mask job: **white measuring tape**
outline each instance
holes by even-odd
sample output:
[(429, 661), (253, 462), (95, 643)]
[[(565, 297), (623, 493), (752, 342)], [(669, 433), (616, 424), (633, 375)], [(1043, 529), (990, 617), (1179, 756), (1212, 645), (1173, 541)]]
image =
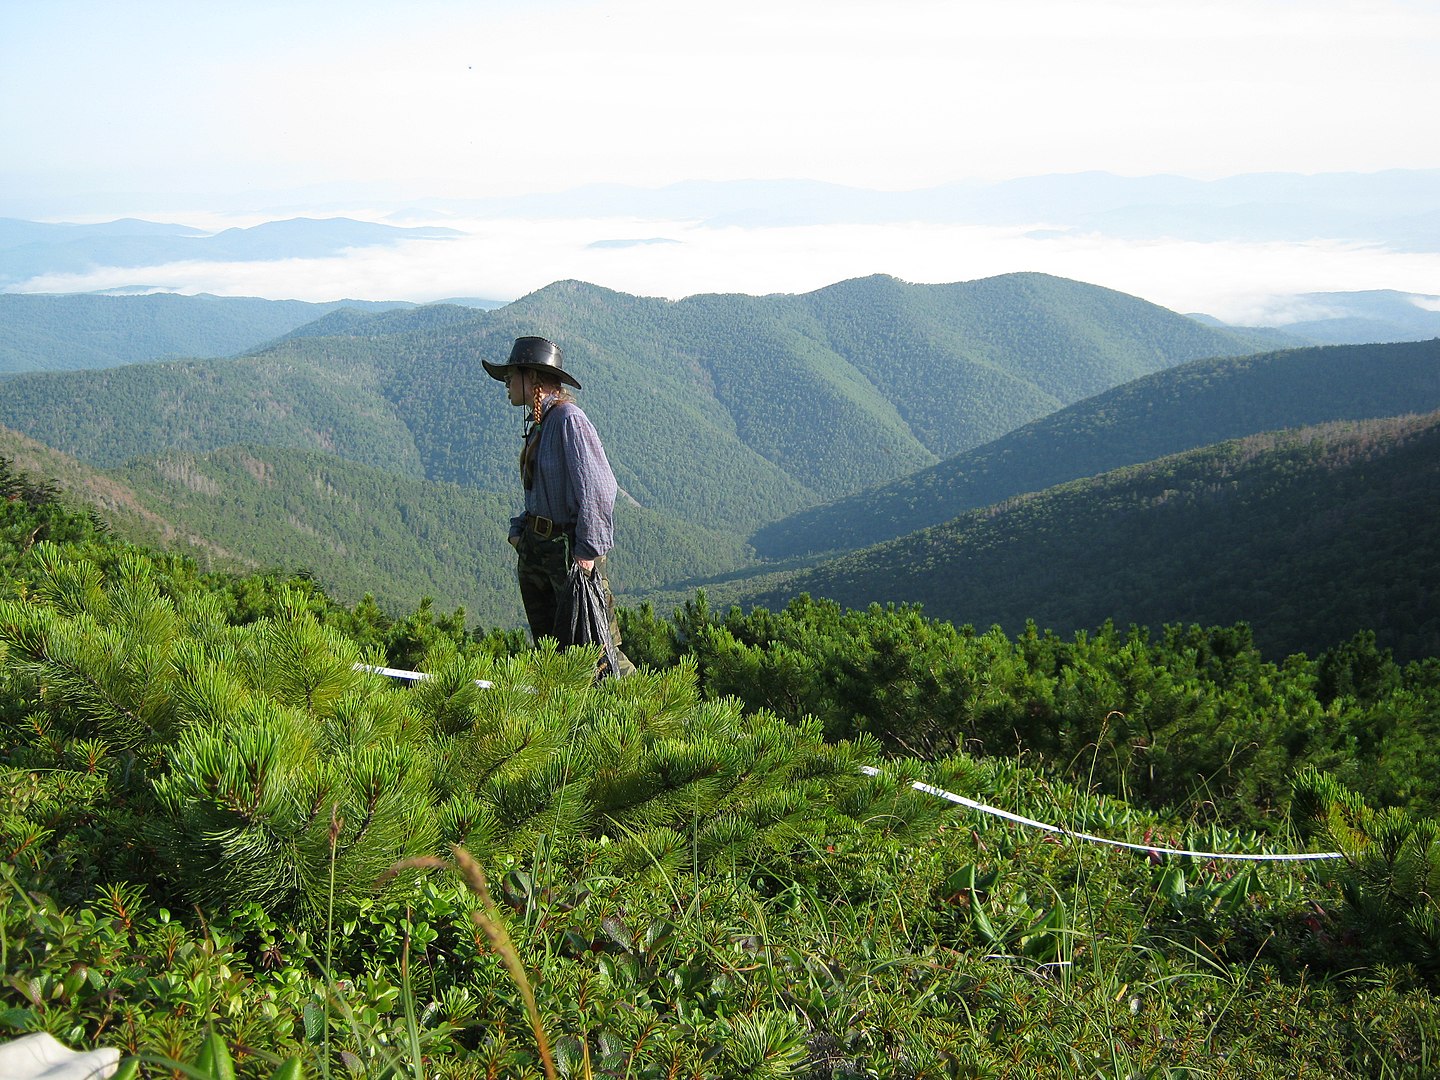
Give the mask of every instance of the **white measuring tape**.
[[(1256, 854), (1211, 852), (1132, 843), (1104, 837), (1043, 822), (994, 807), (915, 780), (910, 786), (914, 789), (990, 815), (1051, 833), (1153, 855), (1175, 855), (1205, 859), (1268, 862), (1286, 862), (1343, 859), (1342, 852)], [(356, 664), (355, 669), (414, 682), (429, 678), (428, 674), (384, 667)], [(871, 766), (860, 766), (860, 773), (874, 777), (883, 775), (879, 769)], [(486, 689), (493, 688), (493, 683), (476, 679), (476, 685)]]
[[(353, 669), (405, 680), (414, 682), (432, 678), (430, 674), (406, 670), (361, 664), (356, 663)], [(475, 685), (483, 689), (489, 689), (495, 687), (492, 682), (481, 680), (475, 680)]]
[[(1286, 861), (1325, 860), (1342, 858), (1344, 853), (1336, 852), (1261, 854), (1210, 852), (1131, 843), (1050, 824), (1000, 809), (915, 780), (910, 786), (915, 789), (993, 816), (1052, 833), (1149, 854), (1181, 855), (1206, 859), (1214, 859), (1281, 862)], [(883, 775), (873, 766), (861, 766), (860, 771), (871, 776)]]

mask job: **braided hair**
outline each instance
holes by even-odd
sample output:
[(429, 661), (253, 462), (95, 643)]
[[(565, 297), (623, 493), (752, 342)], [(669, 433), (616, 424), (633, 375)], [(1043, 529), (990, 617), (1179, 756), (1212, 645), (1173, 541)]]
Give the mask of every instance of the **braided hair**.
[(575, 401), (574, 397), (559, 379), (543, 371), (532, 369), (534, 375), (531, 408), (531, 419), (533, 423), (539, 423), (543, 415), (544, 402), (553, 398), (556, 403)]

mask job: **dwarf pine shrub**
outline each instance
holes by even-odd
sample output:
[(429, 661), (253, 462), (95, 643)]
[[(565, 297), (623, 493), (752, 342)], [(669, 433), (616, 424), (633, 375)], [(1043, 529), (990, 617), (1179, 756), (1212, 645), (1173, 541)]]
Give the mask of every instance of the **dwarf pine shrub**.
[(127, 556), (109, 573), (43, 545), (35, 554), (36, 584), (29, 599), (0, 603), (0, 639), (7, 651), (7, 679), (34, 706), (25, 725), (31, 753), (47, 752), (52, 769), (101, 776), (113, 805), (97, 811), (112, 830), (130, 813), (121, 843), (190, 901), (212, 909), (256, 903), (314, 926), (331, 906), (348, 911), (397, 860), (441, 852), (446, 841), (516, 858), (542, 845), (554, 855), (604, 840), (591, 856), (607, 873), (663, 875), (721, 865), (749, 870), (792, 864), (796, 853), (824, 846), (828, 832), (863, 830), (877, 840), (925, 828), (947, 811), (902, 783), (860, 776), (858, 766), (875, 760), (879, 746), (867, 738), (829, 746), (816, 722), (788, 723), (766, 711), (747, 713), (737, 699), (700, 700), (693, 663), (596, 688), (589, 653), (548, 647), (516, 657), (464, 656), (445, 646), (432, 653), (433, 676), (411, 690), (369, 673), (354, 642), (317, 618), (309, 595), (280, 589), (274, 614), (240, 625), (227, 624), (216, 604), (165, 594), (143, 555)]
[(1295, 779), (1296, 818), (1306, 836), (1342, 852), (1345, 858), (1333, 871), (1346, 904), (1340, 914), (1342, 938), (1375, 963), (1386, 957), (1405, 957), (1433, 986), (1440, 985), (1440, 823), (1398, 808), (1374, 809), (1329, 775), (1308, 769)]

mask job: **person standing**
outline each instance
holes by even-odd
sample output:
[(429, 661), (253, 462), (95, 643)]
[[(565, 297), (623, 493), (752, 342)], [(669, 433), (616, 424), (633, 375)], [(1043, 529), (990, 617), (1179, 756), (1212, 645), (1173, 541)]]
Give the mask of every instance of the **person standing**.
[(581, 386), (563, 367), (562, 348), (544, 337), (527, 336), (516, 339), (506, 364), (481, 363), (491, 377), (506, 384), (511, 405), (528, 409), (520, 466), (525, 512), (511, 519), (508, 540), (517, 552), (517, 573), (522, 601), (535, 643), (547, 635), (569, 646), (569, 631), (558, 624), (563, 600), (571, 591), (570, 575), (574, 567), (598, 583), (617, 660), (615, 673), (602, 669), (601, 675), (626, 675), (636, 670), (622, 651), (613, 598), (604, 575), (605, 558), (613, 545), (613, 509), (618, 487), (596, 429), (569, 391)]

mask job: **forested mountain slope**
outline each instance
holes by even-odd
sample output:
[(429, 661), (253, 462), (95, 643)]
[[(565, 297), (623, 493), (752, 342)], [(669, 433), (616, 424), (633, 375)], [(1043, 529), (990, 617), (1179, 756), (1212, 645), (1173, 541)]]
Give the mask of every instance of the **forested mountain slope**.
[(716, 596), (774, 608), (801, 591), (857, 608), (876, 602), (920, 602), (931, 617), (1016, 632), (1028, 619), (1061, 633), (1098, 626), (1107, 619), (1157, 628), (1165, 623), (1252, 624), (1257, 643), (1271, 655), (1321, 650), (1367, 627), (1402, 658), (1440, 653), (1440, 412), (1423, 416), (1347, 422), (1240, 439), (1123, 469), (965, 513), (952, 521), (770, 582), (742, 596), (732, 589)]
[(317, 449), (394, 472), (498, 491), (512, 484), (520, 421), (478, 359), (504, 359), (514, 336), (538, 332), (559, 340), (585, 388), (581, 401), (598, 424), (622, 487), (642, 506), (740, 535), (799, 507), (894, 479), (1104, 388), (1196, 357), (1250, 352), (1250, 341), (1110, 290), (1029, 273), (948, 286), (908, 285), (884, 276), (857, 280), (802, 296), (701, 296), (678, 302), (628, 296), (577, 282), (560, 282), (493, 312), (418, 311), (370, 320), (345, 319), (340, 334), (295, 337), (244, 359), (131, 366), (102, 372), (21, 375), (0, 384), (0, 421), (94, 464), (113, 467), (133, 458), (173, 451), (200, 453), (241, 443)]
[(381, 302), (347, 301), (324, 303), (199, 295), (187, 296), (164, 293), (120, 296), (85, 294), (45, 295), (0, 293), (0, 375), (28, 371), (63, 371), (98, 368), (173, 358), (229, 356), (255, 348), (333, 312), (344, 311), (358, 315), (397, 306)]
[(157, 512), (146, 497), (119, 478), (77, 460), (9, 428), (0, 426), (0, 459), (15, 471), (36, 478), (62, 497), (67, 506), (85, 512), (121, 541), (188, 555), (207, 567), (245, 570), (273, 558), (273, 553), (264, 560), (251, 560), (216, 543), (209, 536), (190, 530)]
[[(468, 622), (485, 628), (524, 625), (515, 582), (514, 552), (506, 541), (510, 517), (521, 509), (518, 492), (497, 495), (454, 484), (405, 478), (319, 452), (236, 446), (202, 455), (172, 454), (131, 464), (116, 473), (158, 514), (243, 556), (250, 565), (309, 571), (329, 594), (351, 604), (369, 592), (390, 612), (410, 609), (427, 596), (444, 608), (465, 607)], [(746, 547), (740, 540), (623, 501), (616, 507), (616, 552), (606, 568), (612, 587), (623, 596), (743, 561)]]
[(1212, 336), (1214, 328), (1172, 314), (1136, 297), (1038, 273), (1017, 273), (957, 284), (914, 287), (884, 276), (844, 282), (798, 299), (825, 329), (833, 349), (861, 369), (876, 386), (888, 387), (912, 428), (932, 452), (945, 456), (986, 441), (1015, 426), (1009, 417), (1040, 407), (1046, 412), (1186, 359), (1261, 350), (1239, 334), (1225, 342)]
[(348, 340), (342, 353), (328, 350), (322, 345), (286, 345), (238, 360), (195, 360), (140, 364), (102, 370), (25, 374), (0, 382), (0, 421), (90, 464), (113, 468), (131, 459), (172, 450), (200, 452), (240, 443), (323, 449), (403, 475), (420, 476), (424, 473), (408, 431), (380, 392), (387, 353), (369, 340)]
[(1201, 360), (1137, 379), (1023, 426), (993, 441), (879, 488), (807, 509), (761, 528), (751, 539), (761, 557), (782, 559), (812, 552), (855, 550), (944, 522), (966, 511), (1082, 477), (1251, 434), (1330, 421), (1382, 417), (1440, 409), (1440, 341), (1301, 349), (1244, 357)]
[[(205, 455), (171, 453), (111, 470), (98, 470), (11, 430), (0, 427), (0, 458), (30, 475), (46, 477), (71, 505), (91, 510), (119, 539), (183, 553), (207, 569), (251, 571), (275, 569), (310, 574), (335, 598), (352, 604), (369, 592), (387, 613), (413, 609), (425, 596), (447, 611), (462, 606), (470, 623), (485, 628), (524, 624), (514, 583), (514, 553), (505, 540), (510, 516), (518, 511), (518, 494), (491, 495), (453, 484), (401, 477), (324, 453), (255, 446), (228, 447)], [(617, 551), (607, 570), (612, 585), (625, 601), (674, 580), (693, 577), (746, 561), (743, 541), (621, 501), (616, 514)]]

